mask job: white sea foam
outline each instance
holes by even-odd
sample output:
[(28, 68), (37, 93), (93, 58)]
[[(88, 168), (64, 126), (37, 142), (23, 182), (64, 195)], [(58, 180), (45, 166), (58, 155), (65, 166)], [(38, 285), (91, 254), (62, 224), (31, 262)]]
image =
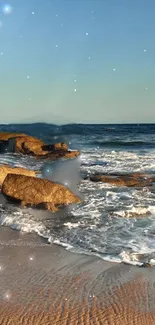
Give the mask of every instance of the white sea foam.
[(124, 217), (136, 216), (135, 217), (139, 215), (140, 216), (146, 216), (148, 218), (149, 215), (155, 215), (155, 206), (148, 206), (150, 207), (145, 208), (147, 207), (132, 207), (132, 209), (128, 210), (118, 211), (115, 213), (119, 216)]
[(46, 227), (42, 221), (39, 221), (33, 218), (33, 216), (29, 213), (25, 212), (25, 213), (21, 210), (17, 210), (9, 209), (9, 210), (1, 208), (0, 211), (0, 224), (3, 226), (9, 226), (13, 229), (15, 230), (19, 230), (23, 232), (29, 233), (33, 233), (34, 232), (41, 236), (47, 237), (49, 236), (49, 232), (46, 228)]
[(68, 223), (64, 223), (64, 226), (68, 227), (68, 229), (76, 228), (79, 227), (80, 222), (76, 223), (66, 222)]
[(72, 246), (57, 239), (56, 239), (52, 241), (50, 237), (49, 239), (49, 242), (51, 242), (57, 245), (64, 247), (68, 250), (70, 250), (74, 247)]

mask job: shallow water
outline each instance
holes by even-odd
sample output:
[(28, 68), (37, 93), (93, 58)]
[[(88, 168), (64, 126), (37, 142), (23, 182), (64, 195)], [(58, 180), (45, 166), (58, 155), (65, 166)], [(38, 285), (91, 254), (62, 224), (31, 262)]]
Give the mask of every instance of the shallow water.
[[(78, 206), (73, 205), (64, 209), (60, 213), (39, 212), (32, 209), (23, 209), (4, 202), (0, 205), (0, 224), (25, 232), (34, 232), (45, 238), (50, 242), (54, 242), (76, 252), (83, 252), (90, 254), (97, 255), (104, 259), (119, 262), (123, 261), (134, 264), (150, 261), (153, 265), (155, 257), (155, 188), (139, 188), (116, 187), (109, 184), (98, 183), (94, 183), (87, 180), (82, 180), (79, 186), (79, 190), (84, 197), (84, 202)], [(71, 149), (80, 149), (81, 153), (81, 174), (82, 176), (94, 173), (115, 172), (125, 173), (126, 172), (155, 172), (155, 125), (88, 125), (79, 125), (57, 126), (42, 124), (37, 125), (23, 125), (1, 126), (0, 130), (23, 132), (40, 137), (49, 144), (54, 142), (59, 138), (68, 142)], [(29, 168), (42, 170), (45, 161), (41, 161), (32, 157), (9, 154), (0, 154), (0, 162)]]

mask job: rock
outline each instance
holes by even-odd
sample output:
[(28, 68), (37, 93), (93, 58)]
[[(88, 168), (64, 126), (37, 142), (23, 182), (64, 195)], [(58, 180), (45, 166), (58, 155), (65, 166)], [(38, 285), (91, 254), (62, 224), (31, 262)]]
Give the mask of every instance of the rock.
[(29, 154), (34, 156), (38, 156), (45, 155), (48, 153), (42, 149), (42, 140), (41, 142), (39, 141), (29, 141), (29, 139), (25, 141), (22, 144), (22, 150), (18, 151), (24, 154)]
[(50, 145), (43, 145), (42, 148), (44, 151), (50, 151), (48, 152), (53, 151), (68, 151), (68, 147), (67, 144), (62, 142), (63, 143), (57, 143)]
[[(25, 154), (29, 154), (40, 158), (47, 158), (53, 160), (64, 157), (65, 158), (72, 158), (77, 156), (81, 153), (78, 151), (69, 151), (66, 143), (57, 143), (49, 145), (45, 144), (42, 140), (38, 139), (38, 138), (23, 134), (2, 132), (1, 134), (0, 132), (0, 151), (5, 152), (13, 152)], [(12, 148), (10, 142), (11, 140), (14, 141), (14, 145)]]
[(113, 175), (92, 175), (88, 178), (92, 181), (95, 182), (100, 182), (109, 183), (113, 185), (119, 186), (138, 187), (150, 186), (152, 182), (152, 178), (148, 176), (149, 177), (147, 177), (142, 174), (138, 174), (134, 173), (136, 174), (124, 175), (115, 176)]
[[(37, 150), (36, 155), (38, 151), (41, 150), (41, 154), (43, 154), (42, 146), (44, 145), (44, 142), (41, 140), (35, 137), (20, 133), (14, 133), (0, 132), (0, 141), (4, 141), (12, 139), (14, 139), (15, 143), (15, 152), (19, 153), (23, 153), (23, 154), (31, 151), (31, 152), (35, 154), (36, 149)], [(25, 143), (25, 147), (24, 149), (24, 145)]]
[(10, 165), (0, 164), (0, 191), (4, 180), (8, 174), (12, 173), (14, 174), (25, 175), (34, 177), (36, 176), (36, 172), (34, 171), (19, 167), (11, 167)]
[(0, 141), (8, 140), (8, 139), (20, 137), (24, 137), (27, 135), (23, 133), (16, 133), (4, 132), (0, 132)]
[(17, 153), (30, 154), (37, 155), (44, 154), (44, 153), (42, 149), (43, 143), (44, 145), (43, 141), (34, 137), (28, 136), (24, 136), (22, 137), (16, 137), (15, 140), (15, 148)]
[(79, 203), (81, 200), (67, 188), (65, 186), (43, 179), (27, 176), (22, 175), (8, 174), (5, 179), (2, 186), (2, 192), (7, 198), (12, 200), (16, 202), (21, 202), (22, 206), (32, 206), (40, 208), (42, 207), (50, 210), (55, 211), (58, 206), (67, 205), (73, 203)]

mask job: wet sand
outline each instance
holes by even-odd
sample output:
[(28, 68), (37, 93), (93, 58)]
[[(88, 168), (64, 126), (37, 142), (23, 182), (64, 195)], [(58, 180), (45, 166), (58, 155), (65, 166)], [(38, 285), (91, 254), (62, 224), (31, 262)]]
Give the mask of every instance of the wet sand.
[(141, 268), (133, 266), (106, 262), (96, 257), (70, 253), (61, 247), (54, 245), (48, 245), (36, 236), (32, 235), (25, 235), (7, 228), (0, 227), (0, 325), (30, 325), (34, 324), (39, 325), (102, 325), (142, 325), (155, 324), (155, 268)]

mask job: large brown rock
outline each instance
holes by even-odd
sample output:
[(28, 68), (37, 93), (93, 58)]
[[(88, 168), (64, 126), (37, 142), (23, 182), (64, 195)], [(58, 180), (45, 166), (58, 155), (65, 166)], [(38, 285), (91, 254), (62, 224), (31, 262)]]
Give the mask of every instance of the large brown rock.
[(149, 186), (152, 184), (153, 180), (153, 178), (146, 174), (135, 173), (131, 174), (133, 173), (126, 175), (119, 175), (115, 176), (114, 174), (112, 175), (92, 175), (90, 176), (90, 180), (94, 182), (100, 182), (107, 183), (118, 186), (136, 187), (140, 187)]
[(81, 153), (78, 151), (69, 151), (66, 143), (57, 143), (52, 145), (48, 145), (41, 140), (35, 137), (24, 134), (1, 132), (0, 135), (0, 141), (5, 141), (10, 139), (13, 138), (15, 139), (15, 152), (19, 153), (32, 155), (41, 158), (47, 158), (53, 160), (64, 157), (65, 158), (71, 158), (75, 157)]
[(10, 165), (0, 164), (0, 191), (4, 180), (9, 173), (25, 175), (34, 177), (36, 176), (36, 172), (34, 171), (19, 167), (11, 167)]
[(32, 177), (22, 175), (8, 174), (5, 179), (2, 186), (2, 192), (7, 198), (12, 200), (21, 202), (22, 206), (29, 206), (42, 207), (54, 211), (56, 210), (57, 206), (67, 205), (73, 203), (79, 203), (81, 200), (67, 188), (65, 186), (43, 179)]

